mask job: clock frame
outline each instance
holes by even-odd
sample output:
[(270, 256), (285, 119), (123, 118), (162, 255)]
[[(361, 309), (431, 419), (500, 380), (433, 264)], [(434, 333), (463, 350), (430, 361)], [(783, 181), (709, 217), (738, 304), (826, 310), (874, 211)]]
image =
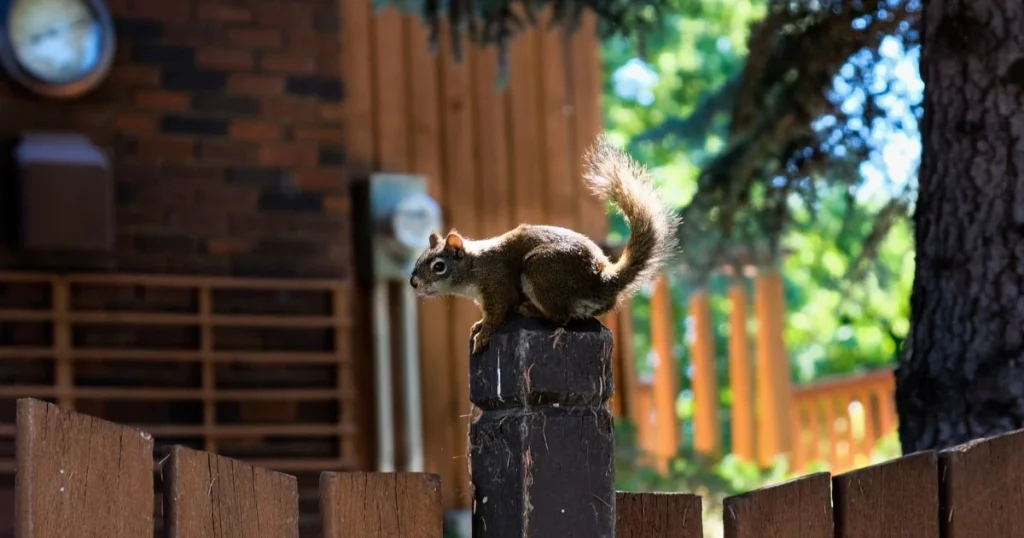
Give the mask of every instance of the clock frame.
[(116, 49), (116, 37), (113, 20), (105, 0), (80, 0), (92, 13), (100, 28), (100, 47), (98, 59), (89, 71), (75, 79), (62, 82), (52, 82), (41, 79), (25, 68), (18, 59), (8, 29), (12, 7), (20, 0), (0, 0), (0, 66), (13, 80), (26, 89), (40, 96), (66, 99), (80, 96), (92, 90), (106, 78), (112, 66)]

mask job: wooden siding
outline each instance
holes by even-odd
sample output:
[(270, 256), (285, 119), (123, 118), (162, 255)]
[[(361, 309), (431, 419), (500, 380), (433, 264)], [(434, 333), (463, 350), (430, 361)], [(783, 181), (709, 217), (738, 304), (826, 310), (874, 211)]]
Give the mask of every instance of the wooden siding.
[[(355, 178), (375, 171), (425, 174), (432, 195), (442, 204), (445, 224), (473, 238), (500, 234), (521, 222), (548, 223), (571, 227), (602, 241), (608, 233), (602, 203), (582, 189), (579, 176), (582, 154), (596, 138), (602, 126), (599, 46), (592, 17), (571, 39), (556, 31), (530, 30), (510, 44), (510, 82), (506, 90), (498, 90), (496, 50), (468, 48), (461, 63), (454, 62), (448, 43), (443, 39), (435, 56), (428, 51), (427, 30), (418, 19), (389, 9), (374, 15), (369, 2), (343, 2), (343, 73), (347, 89), (344, 117), (349, 166)], [(422, 301), (420, 319), (426, 459), (426, 470), (443, 476), (445, 506), (468, 508), (471, 499), (468, 489), (467, 432), (470, 409), (468, 390), (468, 342), (470, 326), (480, 317), (476, 307), (465, 301)]]

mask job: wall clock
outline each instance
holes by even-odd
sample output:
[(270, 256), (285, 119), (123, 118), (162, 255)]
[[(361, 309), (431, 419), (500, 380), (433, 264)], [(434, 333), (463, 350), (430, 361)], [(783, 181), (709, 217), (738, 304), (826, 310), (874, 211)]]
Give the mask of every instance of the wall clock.
[(0, 0), (0, 63), (9, 76), (31, 91), (44, 96), (64, 98), (74, 97), (89, 91), (99, 84), (107, 74), (113, 61), (116, 43), (112, 17), (103, 0)]

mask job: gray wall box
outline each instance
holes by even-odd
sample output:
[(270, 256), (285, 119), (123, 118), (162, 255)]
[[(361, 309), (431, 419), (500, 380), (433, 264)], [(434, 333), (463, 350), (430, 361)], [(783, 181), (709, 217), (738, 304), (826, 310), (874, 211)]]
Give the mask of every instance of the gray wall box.
[(20, 246), (27, 250), (88, 252), (99, 253), (112, 251), (114, 247), (114, 188), (110, 163), (106, 155), (86, 137), (78, 133), (25, 133), (15, 149), (15, 158), (19, 184)]

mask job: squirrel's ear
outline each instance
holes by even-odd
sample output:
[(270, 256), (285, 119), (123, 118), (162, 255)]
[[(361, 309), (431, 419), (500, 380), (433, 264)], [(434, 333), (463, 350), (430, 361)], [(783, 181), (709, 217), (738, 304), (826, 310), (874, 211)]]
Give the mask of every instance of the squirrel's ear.
[(431, 232), (429, 239), (429, 247), (434, 248), (440, 242), (441, 238), (439, 234), (435, 232)]
[(445, 244), (446, 248), (452, 249), (457, 251), (461, 251), (464, 247), (463, 243), (463, 239), (457, 232), (453, 231), (446, 236), (445, 240)]

